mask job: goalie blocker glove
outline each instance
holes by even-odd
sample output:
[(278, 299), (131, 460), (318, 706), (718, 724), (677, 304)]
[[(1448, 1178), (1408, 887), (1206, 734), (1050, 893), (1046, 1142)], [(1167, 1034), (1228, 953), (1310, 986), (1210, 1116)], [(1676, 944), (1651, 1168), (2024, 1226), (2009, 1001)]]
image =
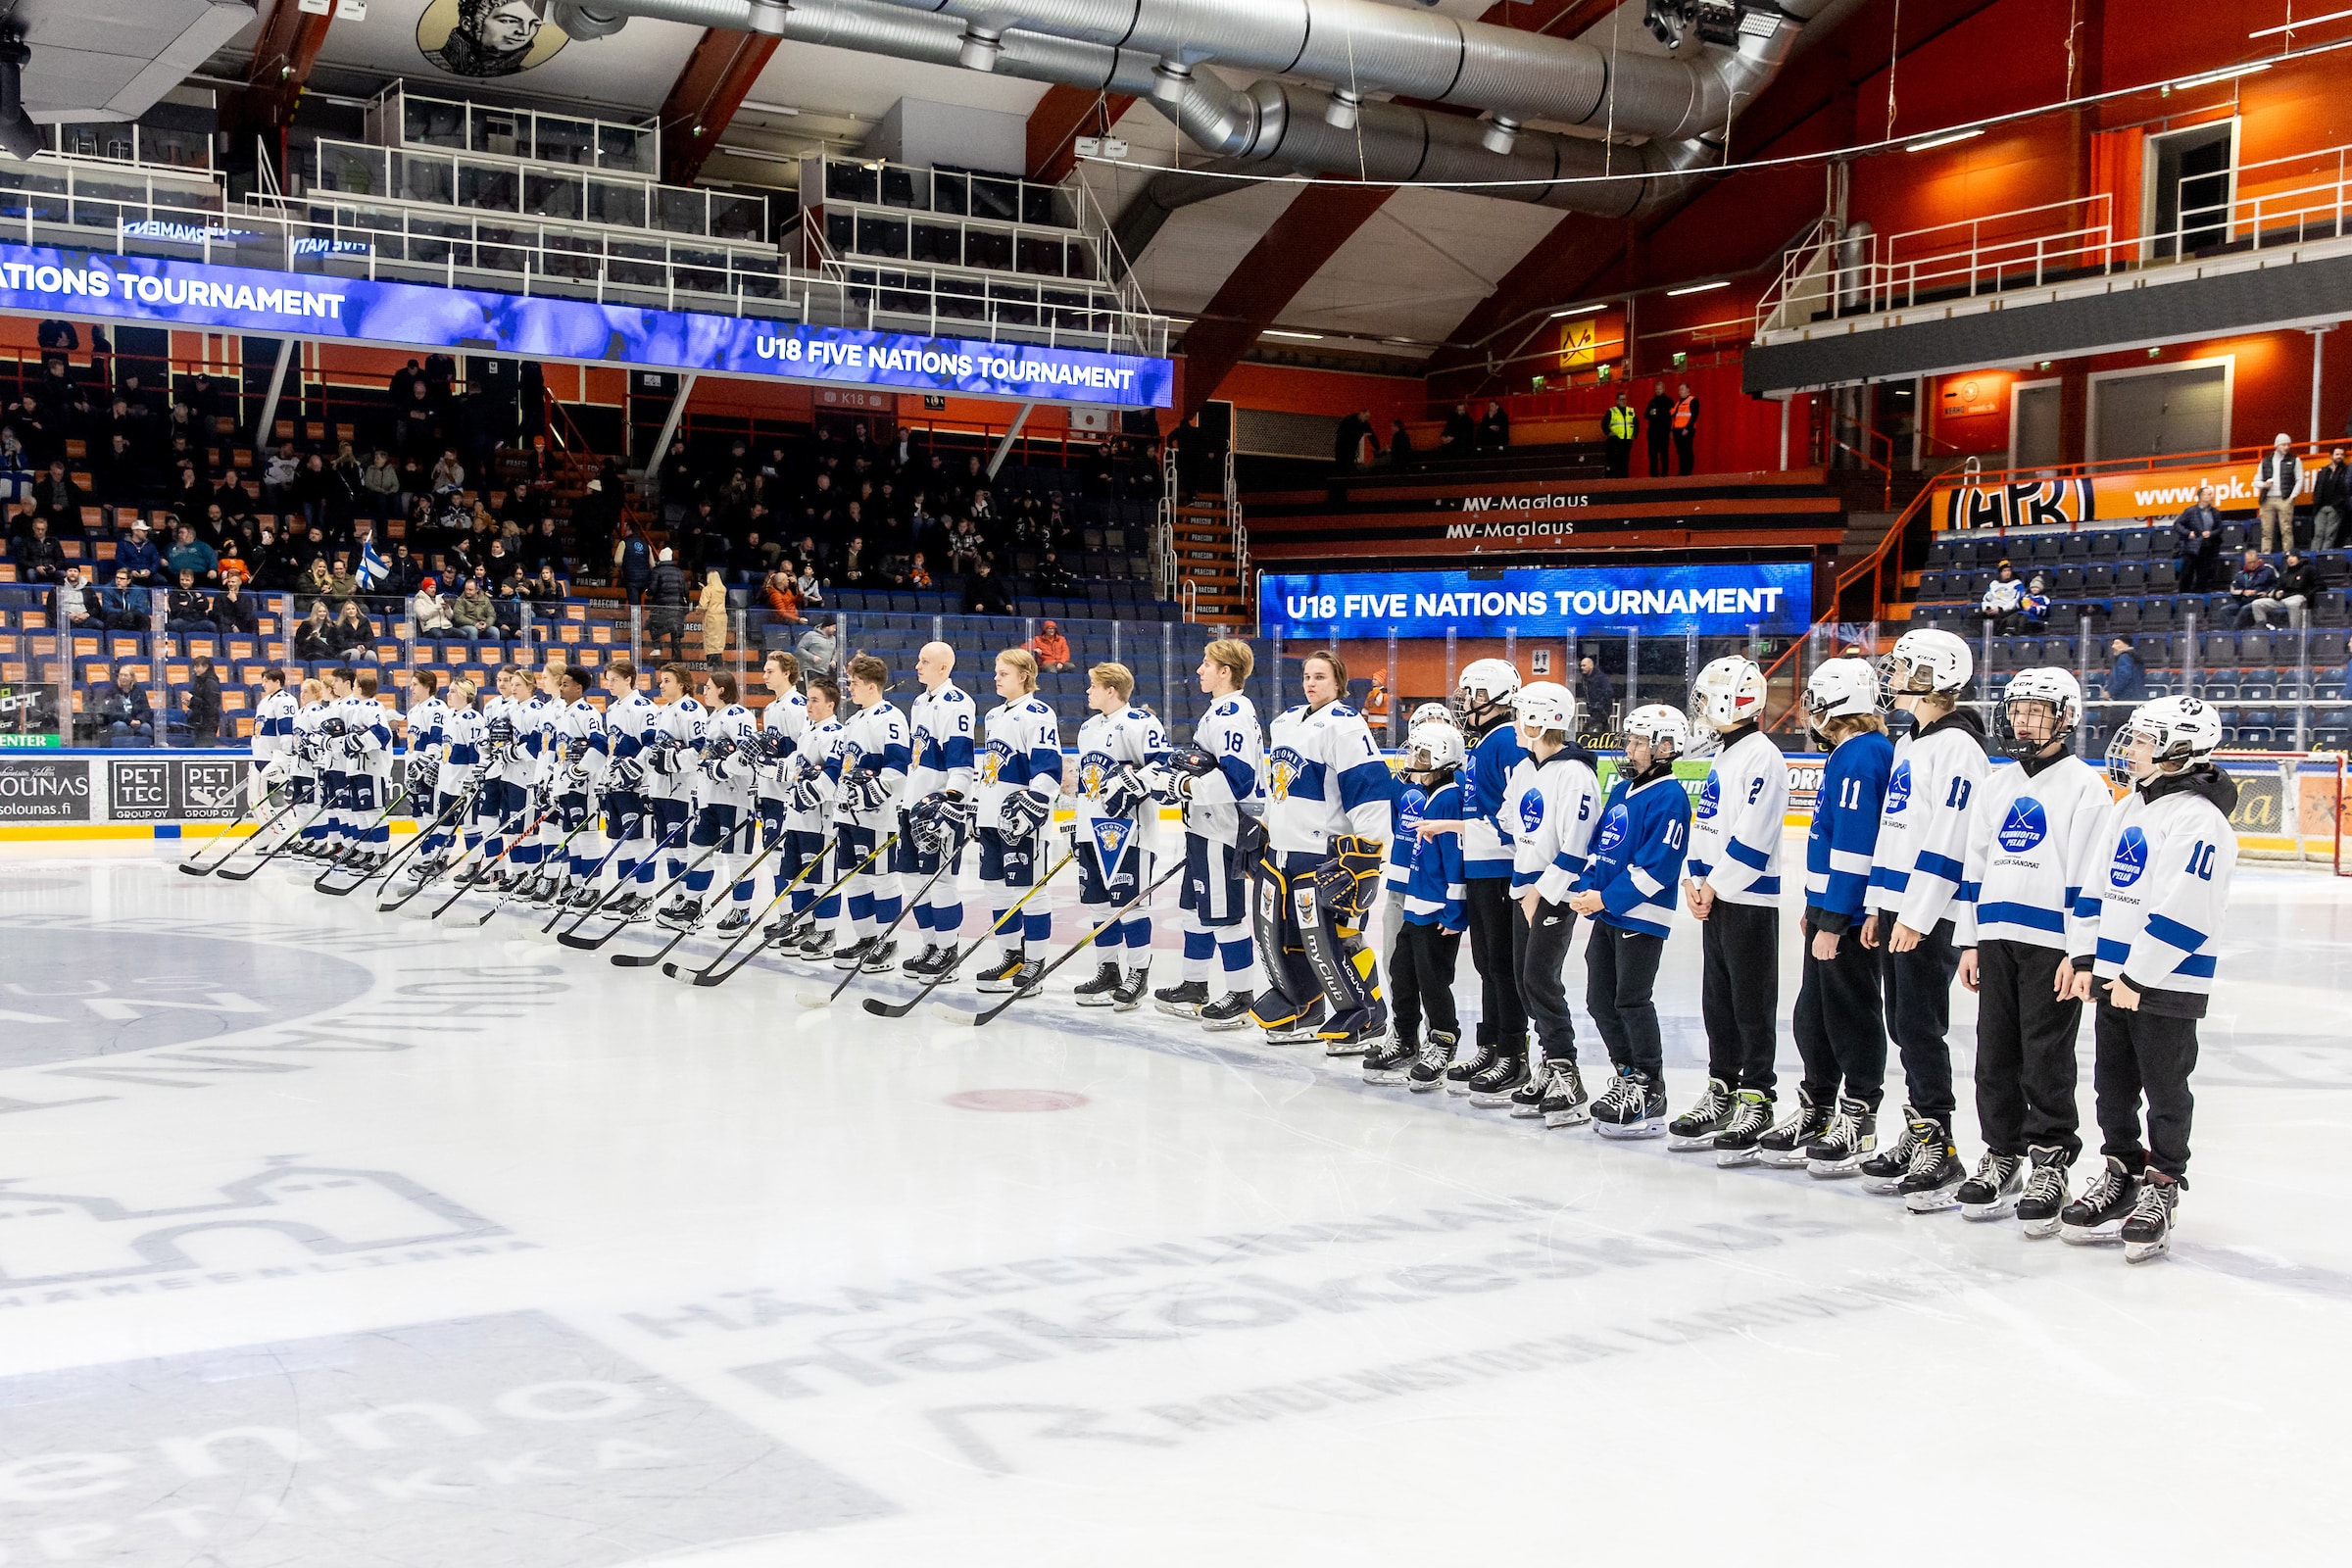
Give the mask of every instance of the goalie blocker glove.
[(1332, 858), (1313, 873), (1317, 895), (1329, 910), (1344, 923), (1351, 927), (1358, 923), (1369, 906), (1382, 869), (1382, 846), (1376, 841), (1353, 835), (1335, 835), (1331, 841)]

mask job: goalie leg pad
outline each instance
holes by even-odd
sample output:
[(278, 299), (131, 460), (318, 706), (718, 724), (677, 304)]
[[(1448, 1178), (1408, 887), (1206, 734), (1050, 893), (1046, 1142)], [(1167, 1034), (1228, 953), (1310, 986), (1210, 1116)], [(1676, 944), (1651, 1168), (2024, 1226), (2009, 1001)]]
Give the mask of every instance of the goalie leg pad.
[(1356, 931), (1340, 926), (1336, 913), (1316, 899), (1312, 885), (1296, 884), (1292, 894), (1293, 909), (1312, 971), (1332, 1015), (1323, 1032), (1325, 1039), (1349, 1035), (1375, 1014), (1385, 1024), (1386, 1012), (1373, 955)]
[(1251, 925), (1269, 987), (1252, 1004), (1251, 1017), (1261, 1028), (1272, 1029), (1297, 1022), (1305, 1012), (1324, 1004), (1324, 992), (1312, 967), (1294, 909), (1294, 889), (1311, 886), (1301, 875), (1319, 861), (1313, 857), (1292, 857), (1292, 865), (1286, 869), (1269, 853), (1257, 864), (1250, 905)]

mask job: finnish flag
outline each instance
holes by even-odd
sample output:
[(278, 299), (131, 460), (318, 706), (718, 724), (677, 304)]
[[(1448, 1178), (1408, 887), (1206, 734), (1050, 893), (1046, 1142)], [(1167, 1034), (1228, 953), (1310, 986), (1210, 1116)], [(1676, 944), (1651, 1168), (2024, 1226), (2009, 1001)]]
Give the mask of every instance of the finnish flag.
[(378, 551), (371, 535), (366, 543), (356, 575), (363, 592), (372, 591), (375, 586), (389, 576), (389, 566)]

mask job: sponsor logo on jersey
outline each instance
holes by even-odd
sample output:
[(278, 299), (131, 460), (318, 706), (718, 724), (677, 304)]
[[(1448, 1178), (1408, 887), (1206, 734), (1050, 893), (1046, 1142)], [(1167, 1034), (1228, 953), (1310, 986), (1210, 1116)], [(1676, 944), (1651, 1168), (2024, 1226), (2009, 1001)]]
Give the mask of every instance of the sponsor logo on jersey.
[(1412, 836), (1425, 815), (1428, 799), (1427, 792), (1417, 786), (1408, 786), (1398, 797), (1396, 808), (1397, 829), (1399, 839)]
[(1911, 794), (1912, 778), (1909, 760), (1905, 760), (1895, 765), (1889, 778), (1885, 801), (1885, 813), (1889, 816), (1899, 814), (1907, 809)]
[(1273, 751), (1267, 760), (1269, 794), (1275, 801), (1287, 800), (1292, 787), (1303, 769), (1303, 760), (1293, 748), (1286, 746)]
[(1540, 789), (1531, 788), (1523, 793), (1518, 804), (1519, 815), (1523, 832), (1533, 833), (1541, 827), (1544, 812), (1544, 799)]
[(2117, 843), (2110, 870), (2111, 884), (2117, 888), (2127, 888), (2135, 884), (2145, 870), (2147, 858), (2147, 841), (2141, 828), (2135, 824), (2126, 828)]
[(1695, 814), (1699, 820), (1710, 820), (1716, 815), (1720, 805), (1720, 782), (1717, 775), (1711, 772), (1703, 783), (1696, 802)]
[(2021, 797), (2014, 802), (1996, 836), (2001, 848), (2012, 854), (2022, 854), (2036, 847), (2047, 835), (2048, 827), (2044, 808), (2038, 801), (2029, 797)]
[(1622, 804), (1609, 808), (1594, 837), (1593, 851), (1596, 858), (1614, 851), (1623, 844), (1628, 834), (1630, 816), (1626, 808)]

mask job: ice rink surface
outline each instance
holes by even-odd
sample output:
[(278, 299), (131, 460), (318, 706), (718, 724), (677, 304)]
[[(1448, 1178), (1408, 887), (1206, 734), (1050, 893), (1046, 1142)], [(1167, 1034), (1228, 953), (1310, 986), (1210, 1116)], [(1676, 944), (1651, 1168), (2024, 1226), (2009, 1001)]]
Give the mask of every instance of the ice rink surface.
[[(1362, 1087), (1356, 1064), (1157, 1016), (1075, 1008), (1065, 987), (982, 1031), (922, 1010), (902, 1023), (793, 1001), (820, 971), (757, 969), (706, 992), (523, 937), (515, 916), (473, 931), (396, 919), (268, 872), (242, 889), (180, 876), (143, 846), (136, 855), (12, 849), (0, 875), (0, 1564), (592, 1568), (610, 1564), (1427, 1563), (1505, 1549), (1557, 1558), (2115, 1562), (2334, 1561), (2349, 1523), (2340, 1417), (2352, 1375), (2352, 1228), (2334, 1198), (2352, 1106), (2352, 882), (2250, 863), (2240, 870), (2198, 1074), (2193, 1165), (2172, 1257), (2146, 1266), (1812, 1179), (1513, 1120), (1455, 1098)], [(1660, 980), (1675, 1107), (1702, 1087), (1695, 930), (1683, 920)], [(1957, 994), (1953, 1044), (1966, 1077), (1974, 1007)], [(1783, 1073), (1797, 948), (1784, 938)], [(1177, 978), (1164, 917), (1155, 985)], [(1963, 1158), (1980, 1153), (1963, 1083)]]

